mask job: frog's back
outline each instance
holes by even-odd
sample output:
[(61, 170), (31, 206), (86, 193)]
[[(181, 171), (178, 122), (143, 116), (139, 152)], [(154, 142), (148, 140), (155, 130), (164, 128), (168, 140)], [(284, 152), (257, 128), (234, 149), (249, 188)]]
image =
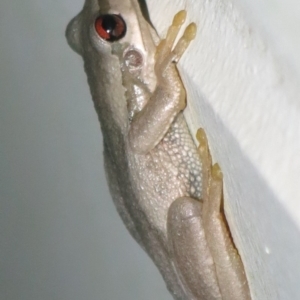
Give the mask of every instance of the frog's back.
[(166, 221), (169, 208), (173, 201), (183, 196), (190, 196), (197, 199), (201, 198), (201, 163), (197, 149), (187, 127), (183, 115), (179, 114), (168, 132), (158, 145), (147, 154), (141, 155), (133, 153), (129, 144), (125, 137), (115, 131), (113, 135), (104, 135), (104, 151), (106, 175), (114, 203), (125, 225), (131, 234), (149, 255), (157, 266), (165, 280), (167, 284), (175, 299), (183, 299), (186, 295), (181, 287), (181, 283), (173, 266), (168, 248), (167, 226)]
[[(178, 198), (184, 196), (189, 196), (200, 200), (202, 187), (201, 180), (201, 163), (199, 155), (182, 114), (179, 114), (165, 136), (156, 147), (146, 154), (136, 154), (132, 151), (127, 139), (119, 134), (115, 133), (112, 138), (104, 138), (106, 170), (111, 192), (119, 212), (121, 211), (121, 205), (129, 213), (130, 219), (134, 219), (134, 222), (148, 222), (166, 239), (166, 222), (168, 209), (172, 202)], [(147, 218), (143, 215), (146, 211)]]

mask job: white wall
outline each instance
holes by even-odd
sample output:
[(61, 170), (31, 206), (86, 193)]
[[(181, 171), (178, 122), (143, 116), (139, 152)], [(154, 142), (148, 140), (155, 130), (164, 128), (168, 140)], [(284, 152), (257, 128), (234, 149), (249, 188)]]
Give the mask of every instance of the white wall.
[[(170, 299), (160, 276), (148, 258), (129, 236), (120, 221), (110, 200), (104, 178), (102, 163), (102, 149), (99, 126), (89, 93), (80, 58), (68, 48), (64, 36), (64, 29), (69, 19), (79, 12), (84, 0), (44, 1), (17, 1), (2, 0), (0, 4), (0, 89), (0, 240), (1, 246), (0, 299), (73, 299)], [(254, 298), (258, 300), (272, 299), (289, 300), (300, 299), (298, 284), (300, 276), (300, 247), (299, 230), (300, 218), (298, 181), (300, 177), (299, 140), (299, 73), (300, 68), (299, 3), (295, 0), (278, 1), (232, 0), (150, 0), (150, 16), (159, 33), (164, 33), (174, 14), (181, 8), (187, 8), (189, 19), (197, 22), (200, 31), (181, 62), (181, 69), (189, 96), (187, 117), (193, 132), (201, 125), (206, 129), (214, 159), (220, 163), (225, 179), (226, 212), (236, 241), (245, 263)]]
[(150, 10), (154, 25), (160, 33), (165, 31), (174, 14), (180, 8), (186, 8), (190, 21), (196, 21), (199, 30), (196, 38), (181, 61), (181, 70), (188, 94), (188, 108), (185, 114), (193, 133), (199, 127), (204, 127), (207, 132), (214, 160), (219, 162), (224, 173), (225, 191), (225, 210), (235, 239), (245, 264), (253, 298), (258, 300), (273, 299), (289, 300), (300, 299), (299, 279), (300, 275), (300, 240), (299, 236), (300, 214), (300, 191), (299, 187), (300, 173), (300, 110), (299, 101), (300, 87), (299, 83), (300, 65), (299, 51), (300, 47), (300, 21), (299, 16), (300, 2), (294, 1), (210, 0), (194, 1), (196, 0), (176, 1), (161, 0), (151, 1)]

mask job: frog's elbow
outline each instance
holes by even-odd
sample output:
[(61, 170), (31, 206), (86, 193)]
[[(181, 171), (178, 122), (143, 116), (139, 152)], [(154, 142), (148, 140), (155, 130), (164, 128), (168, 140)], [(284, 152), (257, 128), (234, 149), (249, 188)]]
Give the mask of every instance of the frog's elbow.
[(129, 146), (132, 152), (136, 154), (143, 155), (144, 155), (150, 152), (154, 146), (150, 143), (150, 140), (141, 135), (136, 135), (135, 136), (134, 131), (131, 130), (128, 135), (128, 138)]

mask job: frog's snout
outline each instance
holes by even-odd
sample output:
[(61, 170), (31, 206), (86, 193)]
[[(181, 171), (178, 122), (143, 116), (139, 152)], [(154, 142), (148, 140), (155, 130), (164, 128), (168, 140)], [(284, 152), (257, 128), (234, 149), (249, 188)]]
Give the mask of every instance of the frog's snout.
[(67, 26), (65, 36), (66, 34), (67, 41), (70, 47), (76, 52), (81, 55), (82, 51), (80, 33), (81, 35), (81, 15), (79, 14), (71, 20)]

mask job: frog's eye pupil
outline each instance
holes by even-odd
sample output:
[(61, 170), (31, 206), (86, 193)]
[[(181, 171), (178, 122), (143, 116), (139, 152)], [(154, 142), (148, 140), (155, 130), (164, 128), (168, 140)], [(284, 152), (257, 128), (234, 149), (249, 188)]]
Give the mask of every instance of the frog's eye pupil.
[(125, 22), (121, 16), (120, 15), (112, 14), (109, 14), (105, 15), (100, 15), (95, 21), (95, 29), (99, 36), (103, 39), (107, 41), (112, 42), (116, 41), (124, 37), (126, 33), (126, 26)]

